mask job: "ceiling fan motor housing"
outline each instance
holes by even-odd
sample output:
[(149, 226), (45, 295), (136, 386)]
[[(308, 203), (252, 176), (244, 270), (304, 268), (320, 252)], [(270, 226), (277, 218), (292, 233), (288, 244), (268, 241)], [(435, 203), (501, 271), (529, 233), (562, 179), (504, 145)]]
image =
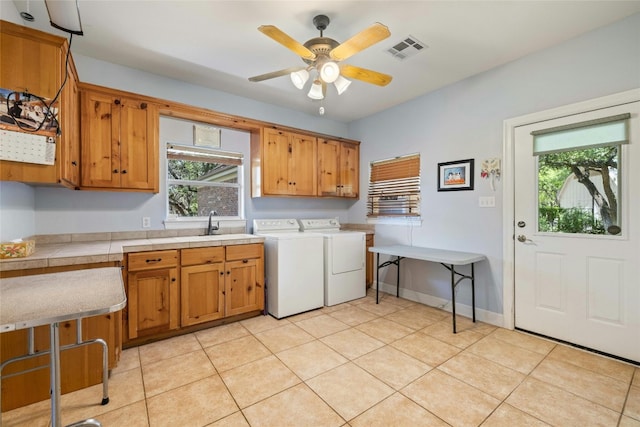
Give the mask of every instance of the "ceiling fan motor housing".
[(313, 23), (316, 28), (317, 29), (322, 32), (323, 31), (327, 28), (330, 22), (330, 18), (325, 15), (318, 15), (313, 18)]

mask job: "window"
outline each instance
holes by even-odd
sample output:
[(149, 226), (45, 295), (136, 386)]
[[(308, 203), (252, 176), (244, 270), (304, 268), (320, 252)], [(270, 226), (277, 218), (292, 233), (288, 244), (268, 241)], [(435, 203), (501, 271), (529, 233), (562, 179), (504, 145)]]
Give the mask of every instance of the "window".
[(168, 213), (171, 218), (198, 217), (208, 216), (212, 211), (216, 216), (235, 217), (240, 216), (242, 181), (242, 171), (243, 155), (239, 153), (228, 152), (208, 148), (167, 143), (167, 169)]
[(392, 159), (370, 162), (370, 178), (367, 205), (367, 216), (371, 218), (376, 217), (420, 217), (420, 154), (413, 154)]
[(621, 145), (628, 143), (628, 113), (559, 127), (532, 132), (534, 139), (534, 155), (538, 157), (538, 232), (609, 235), (620, 235), (622, 210), (620, 192), (622, 154)]

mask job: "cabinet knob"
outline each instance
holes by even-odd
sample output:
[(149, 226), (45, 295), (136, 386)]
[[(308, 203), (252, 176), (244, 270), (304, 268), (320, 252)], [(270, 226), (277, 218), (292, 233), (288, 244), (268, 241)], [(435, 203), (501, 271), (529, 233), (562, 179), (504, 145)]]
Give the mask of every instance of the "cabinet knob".
[(127, 172), (127, 170), (122, 170), (121, 172), (122, 174), (126, 174)]
[(223, 270), (222, 272), (221, 270), (220, 275), (223, 276), (224, 274)]
[(242, 262), (244, 263), (248, 263), (248, 259), (243, 259)]
[(118, 99), (117, 99), (115, 100), (114, 101), (115, 105), (120, 105), (121, 103), (122, 102)]
[(144, 110), (145, 109), (147, 109), (147, 103), (141, 103), (140, 106), (140, 108)]
[(118, 173), (118, 169), (114, 169), (113, 172), (114, 173)]
[(174, 276), (171, 280), (171, 282), (176, 282), (176, 278)]
[(72, 161), (71, 164), (73, 166), (77, 166), (77, 162), (76, 161)]

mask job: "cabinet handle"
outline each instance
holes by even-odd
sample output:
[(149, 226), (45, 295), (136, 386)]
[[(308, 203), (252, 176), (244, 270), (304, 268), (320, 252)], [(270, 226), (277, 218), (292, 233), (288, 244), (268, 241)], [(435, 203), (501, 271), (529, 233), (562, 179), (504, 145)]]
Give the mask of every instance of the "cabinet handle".
[(292, 147), (290, 143), (288, 146), (288, 153), (292, 153)]
[(260, 288), (263, 287), (259, 284), (257, 283), (255, 284), (256, 288)]
[(77, 166), (77, 162), (76, 161), (72, 161), (71, 164), (73, 166)]
[(120, 105), (121, 101), (119, 99), (115, 99), (117, 100), (114, 100), (115, 105)]
[(156, 259), (148, 259), (147, 258), (146, 263), (156, 263), (162, 261), (162, 258), (158, 258)]

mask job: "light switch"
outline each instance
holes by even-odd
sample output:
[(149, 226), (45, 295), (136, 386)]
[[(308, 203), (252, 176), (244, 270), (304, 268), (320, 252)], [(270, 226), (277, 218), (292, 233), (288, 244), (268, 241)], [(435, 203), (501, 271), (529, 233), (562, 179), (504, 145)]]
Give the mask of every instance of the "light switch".
[(481, 196), (483, 197), (479, 197), (479, 207), (487, 208), (494, 207), (495, 207), (495, 197), (493, 196)]

